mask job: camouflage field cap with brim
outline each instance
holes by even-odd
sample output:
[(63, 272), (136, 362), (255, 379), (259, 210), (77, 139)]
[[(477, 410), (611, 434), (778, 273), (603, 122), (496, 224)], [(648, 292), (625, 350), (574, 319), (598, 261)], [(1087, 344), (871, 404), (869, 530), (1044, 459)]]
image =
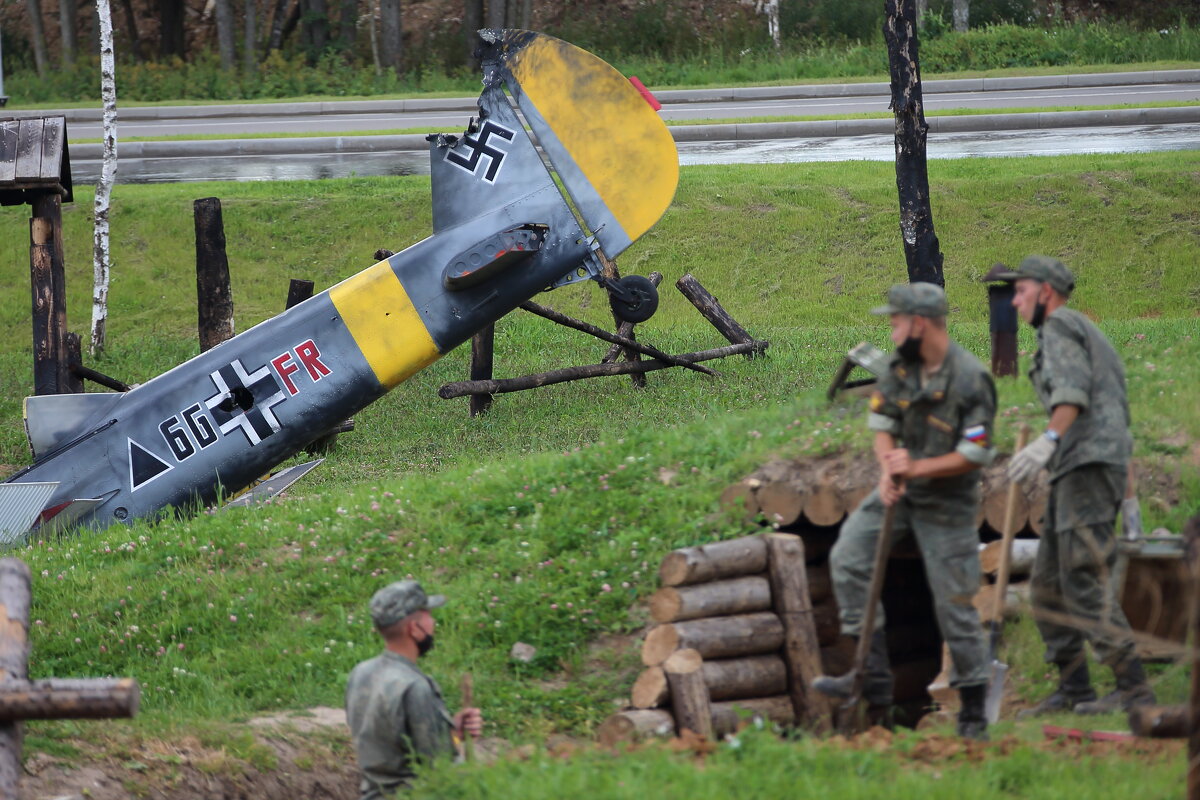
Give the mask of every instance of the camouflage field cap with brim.
[(1032, 279), (1049, 284), (1064, 297), (1069, 297), (1075, 286), (1075, 279), (1073, 274), (1060, 260), (1040, 255), (1030, 255), (1025, 258), (1014, 271), (992, 273), (992, 279), (1002, 281), (1015, 281), (1023, 279)]
[(447, 602), (444, 595), (427, 595), (419, 583), (414, 580), (402, 580), (388, 585), (377, 591), (370, 600), (369, 607), (370, 613), (377, 628), (383, 629), (422, 609), (431, 609), (443, 606)]
[(948, 305), (945, 294), (941, 287), (931, 283), (921, 282), (910, 284), (898, 284), (890, 288), (887, 295), (887, 305), (873, 308), (870, 313), (878, 315), (903, 314), (934, 318), (947, 316), (948, 312)]

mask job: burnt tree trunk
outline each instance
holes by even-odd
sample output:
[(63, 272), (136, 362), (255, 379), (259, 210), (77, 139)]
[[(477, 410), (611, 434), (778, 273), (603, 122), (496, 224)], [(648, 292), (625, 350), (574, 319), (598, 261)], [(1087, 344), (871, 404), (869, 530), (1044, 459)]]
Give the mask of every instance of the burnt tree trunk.
[(194, 201), (198, 311), (198, 327), (201, 352), (205, 351), (234, 336), (233, 305), (220, 199), (211, 197)]
[(916, 25), (915, 0), (885, 0), (884, 38), (887, 43), (891, 92), (891, 106), (895, 120), (896, 176), (900, 210), (900, 224), (908, 273), (910, 282), (928, 282), (943, 286), (943, 258), (934, 228), (930, 204), (926, 151), (928, 126), (924, 118)]

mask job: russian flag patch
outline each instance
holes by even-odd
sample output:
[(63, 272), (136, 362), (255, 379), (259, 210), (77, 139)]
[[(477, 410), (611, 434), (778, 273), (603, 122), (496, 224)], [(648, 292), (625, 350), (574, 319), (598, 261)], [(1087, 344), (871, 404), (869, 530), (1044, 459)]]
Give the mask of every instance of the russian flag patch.
[(976, 425), (966, 429), (963, 434), (965, 439), (975, 444), (982, 446), (986, 446), (987, 440), (987, 432), (985, 426), (981, 425)]

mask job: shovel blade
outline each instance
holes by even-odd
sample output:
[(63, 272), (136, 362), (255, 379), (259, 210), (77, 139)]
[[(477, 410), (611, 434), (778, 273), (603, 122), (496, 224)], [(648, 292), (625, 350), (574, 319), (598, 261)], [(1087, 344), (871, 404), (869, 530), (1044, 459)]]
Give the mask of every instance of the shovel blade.
[(991, 675), (988, 686), (985, 702), (985, 715), (988, 725), (994, 725), (999, 719), (1007, 673), (1009, 666), (995, 659), (992, 663)]

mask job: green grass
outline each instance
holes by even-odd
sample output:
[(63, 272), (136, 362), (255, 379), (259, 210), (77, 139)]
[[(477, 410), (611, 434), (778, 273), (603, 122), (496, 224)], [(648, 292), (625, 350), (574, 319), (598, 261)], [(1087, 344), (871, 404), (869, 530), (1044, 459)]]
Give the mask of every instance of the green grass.
[[(92, 532), (19, 550), (34, 573), (32, 676), (131, 675), (143, 684), (142, 715), (132, 723), (38, 723), (28, 745), (73, 761), (80, 750), (120, 754), (141, 737), (177, 738), (198, 727), (244, 762), (268, 764), (270, 756), (235, 736), (239, 722), (261, 711), (339, 704), (347, 672), (379, 646), (365, 614), (366, 599), (382, 583), (412, 574), (453, 600), (439, 616), (439, 645), (428, 664), (457, 705), (457, 676), (470, 669), (494, 733), (535, 742), (554, 731), (586, 736), (625, 696), (639, 667), (636, 651), (606, 644), (605, 634), (630, 632), (646, 622), (636, 603), (655, 588), (655, 566), (670, 548), (748, 531), (717, 508), (719, 491), (775, 454), (801, 455), (867, 447), (861, 400), (826, 405), (822, 392), (845, 349), (863, 339), (886, 345), (886, 326), (865, 314), (889, 284), (904, 280), (891, 165), (849, 164), (684, 168), (677, 200), (661, 223), (620, 260), (623, 271), (665, 273), (661, 313), (638, 330), (640, 338), (672, 351), (698, 349), (723, 343), (669, 285), (685, 272), (693, 272), (752, 333), (773, 342), (766, 359), (718, 361), (719, 381), (678, 370), (653, 373), (644, 391), (617, 377), (501, 396), (488, 416), (469, 420), (465, 401), (436, 400), (437, 385), (466, 377), (466, 354), (454, 352), (363, 412), (325, 465), (293, 490), (291, 500), (266, 508)], [(1195, 269), (1200, 153), (933, 162), (931, 186), (953, 308), (952, 334), (977, 354), (987, 353), (984, 291), (976, 280), (996, 259), (1014, 263), (1029, 251), (1061, 254), (1080, 277), (1075, 305), (1097, 318), (1127, 360), (1138, 457), (1178, 474), (1186, 497), (1200, 491), (1193, 446), (1200, 438), (1200, 415), (1190, 393), (1200, 381), (1200, 278)], [(402, 248), (429, 233), (428, 179), (367, 178), (303, 183), (118, 186), (114, 198), (110, 350), (92, 366), (128, 381), (144, 381), (195, 352), (191, 199), (212, 194), (222, 197), (239, 330), (280, 309), (289, 277), (310, 278), (322, 288), (368, 265), (375, 247)], [(618, 782), (725, 789), (752, 774), (773, 795), (777, 784), (751, 752), (789, 765), (788, 776), (825, 775), (825, 761), (863, 780), (835, 784), (850, 796), (877, 796), (895, 780), (896, 796), (957, 791), (967, 797), (999, 792), (1060, 797), (1069, 785), (1117, 786), (1117, 768), (1019, 746), (928, 768), (901, 763), (916, 739), (888, 754), (758, 740), (714, 754), (700, 772), (684, 757), (648, 752), (630, 756), (605, 774), (601, 753), (465, 773), (460, 789), (429, 783), (430, 796), (479, 796), (511, 781), (533, 793), (576, 786), (620, 797)], [(19, 416), (30, 367), (27, 278), (14, 268), (0, 282), (0, 463), (26, 463)], [(597, 359), (604, 345), (519, 313), (497, 325), (497, 373), (504, 376)], [(70, 327), (87, 330), (89, 281), (88, 199), (83, 188), (65, 213)], [(1031, 698), (1048, 686), (1028, 625), (1013, 627), (1005, 658), (1019, 670), (1018, 689)], [(1009, 449), (1018, 420), (1042, 421), (1027, 381), (1000, 380), (1000, 444)], [(593, 286), (550, 294), (555, 307), (603, 325), (612, 320)], [(1183, 764), (1177, 756), (1134, 768), (1147, 792), (1177, 791)], [(5, 264), (27, 263), (24, 214), (12, 212), (0, 248)], [(1162, 700), (1175, 703), (1187, 693), (1186, 668), (1173, 665), (1152, 670)], [(1189, 509), (1146, 502), (1146, 524), (1178, 528)], [(539, 648), (531, 665), (507, 658), (517, 640)], [(1040, 727), (1026, 722), (1008, 729), (1022, 739), (1038, 738)], [(1021, 349), (1034, 347), (1024, 328)]]

